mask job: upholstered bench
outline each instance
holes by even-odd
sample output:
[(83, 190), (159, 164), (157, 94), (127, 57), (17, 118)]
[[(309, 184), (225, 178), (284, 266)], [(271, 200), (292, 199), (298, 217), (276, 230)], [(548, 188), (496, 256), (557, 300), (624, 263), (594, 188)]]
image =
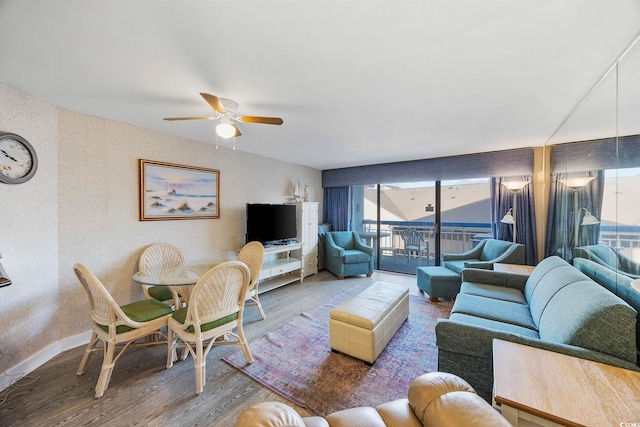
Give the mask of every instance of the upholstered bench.
[(432, 266), (428, 267), (417, 267), (417, 284), (418, 288), (430, 296), (431, 301), (436, 301), (440, 298), (455, 298), (460, 291), (461, 283), (461, 275), (443, 266)]
[(408, 316), (409, 312), (409, 295), (407, 286), (385, 282), (376, 282), (330, 312), (330, 347), (334, 351), (346, 354), (372, 364), (386, 346)]

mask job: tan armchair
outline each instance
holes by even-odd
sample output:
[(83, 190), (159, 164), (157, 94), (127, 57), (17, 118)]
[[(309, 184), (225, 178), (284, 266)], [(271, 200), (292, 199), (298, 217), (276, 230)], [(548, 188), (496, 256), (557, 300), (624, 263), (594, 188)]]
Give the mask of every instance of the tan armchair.
[(407, 399), (399, 399), (379, 405), (375, 408), (367, 407), (352, 408), (330, 414), (326, 418), (318, 417), (309, 417), (303, 418), (292, 408), (282, 402), (266, 402), (247, 408), (241, 413), (236, 422), (236, 427), (271, 427), (275, 426), (308, 427), (351, 427), (355, 426), (380, 427), (390, 426), (431, 427), (511, 427), (510, 423), (495, 409), (475, 393), (472, 387), (464, 380), (452, 374), (440, 372), (435, 372), (422, 375), (414, 380), (409, 389)]

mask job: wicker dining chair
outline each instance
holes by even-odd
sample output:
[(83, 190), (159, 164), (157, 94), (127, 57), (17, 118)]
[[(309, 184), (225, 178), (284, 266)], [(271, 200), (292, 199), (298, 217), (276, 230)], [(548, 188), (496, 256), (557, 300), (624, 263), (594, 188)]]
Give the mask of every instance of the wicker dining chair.
[(176, 348), (188, 349), (180, 354), (183, 361), (189, 352), (194, 360), (197, 395), (203, 391), (206, 380), (206, 357), (213, 346), (224, 345), (240, 345), (248, 362), (254, 363), (242, 326), (245, 296), (250, 282), (250, 272), (246, 264), (239, 261), (227, 261), (211, 269), (200, 278), (193, 289), (187, 306), (176, 310), (168, 320), (168, 343), (167, 368), (171, 368), (176, 358)]
[[(147, 299), (120, 306), (116, 302), (98, 278), (85, 266), (78, 263), (73, 268), (76, 275), (87, 293), (91, 312), (92, 324), (91, 337), (77, 371), (77, 375), (83, 374), (92, 352), (103, 350), (103, 362), (95, 390), (95, 397), (101, 397), (108, 387), (115, 363), (129, 346), (165, 344), (165, 341), (152, 340), (136, 343), (140, 338), (165, 336), (159, 329), (167, 327), (167, 320), (173, 311), (168, 305), (153, 299)], [(95, 347), (99, 340), (104, 344), (100, 347)], [(119, 353), (115, 353), (119, 347)]]
[[(183, 254), (176, 246), (166, 243), (158, 243), (149, 245), (140, 256), (138, 266), (139, 270), (158, 273), (165, 269), (173, 268), (186, 260)], [(141, 286), (146, 298), (160, 301), (171, 304), (175, 304), (175, 296), (167, 286), (155, 286), (142, 284)]]
[(262, 319), (266, 319), (264, 311), (259, 300), (258, 289), (260, 274), (264, 258), (264, 246), (259, 242), (253, 241), (246, 244), (240, 251), (238, 255), (237, 260), (245, 263), (249, 268), (251, 277), (247, 293), (245, 299), (245, 305), (256, 306)]

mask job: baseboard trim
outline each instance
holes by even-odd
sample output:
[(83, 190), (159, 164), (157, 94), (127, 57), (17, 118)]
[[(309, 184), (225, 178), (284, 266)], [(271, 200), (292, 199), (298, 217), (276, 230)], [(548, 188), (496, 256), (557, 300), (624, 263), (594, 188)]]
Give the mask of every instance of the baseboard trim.
[(83, 345), (85, 345), (89, 342), (91, 335), (91, 330), (77, 335), (65, 338), (61, 340), (51, 344), (35, 354), (20, 362), (16, 365), (6, 370), (0, 374), (0, 391), (5, 389), (24, 376), (30, 373), (64, 351)]

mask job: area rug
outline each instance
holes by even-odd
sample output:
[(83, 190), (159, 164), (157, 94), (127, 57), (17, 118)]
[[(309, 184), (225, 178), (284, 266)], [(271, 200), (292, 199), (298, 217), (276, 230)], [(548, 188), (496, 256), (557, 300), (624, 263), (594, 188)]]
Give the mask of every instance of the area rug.
[(410, 296), (410, 314), (408, 318), (372, 366), (349, 356), (331, 352), (329, 345), (329, 311), (362, 289), (358, 287), (346, 289), (256, 340), (250, 341), (250, 347), (255, 360), (253, 364), (248, 364), (240, 350), (223, 359), (258, 382), (314, 414), (324, 416), (336, 411), (357, 406), (374, 406), (387, 401), (406, 397), (410, 382), (422, 373), (437, 371), (437, 348), (435, 344), (434, 326), (438, 318), (448, 318), (452, 307), (452, 301), (432, 302), (422, 296)]

